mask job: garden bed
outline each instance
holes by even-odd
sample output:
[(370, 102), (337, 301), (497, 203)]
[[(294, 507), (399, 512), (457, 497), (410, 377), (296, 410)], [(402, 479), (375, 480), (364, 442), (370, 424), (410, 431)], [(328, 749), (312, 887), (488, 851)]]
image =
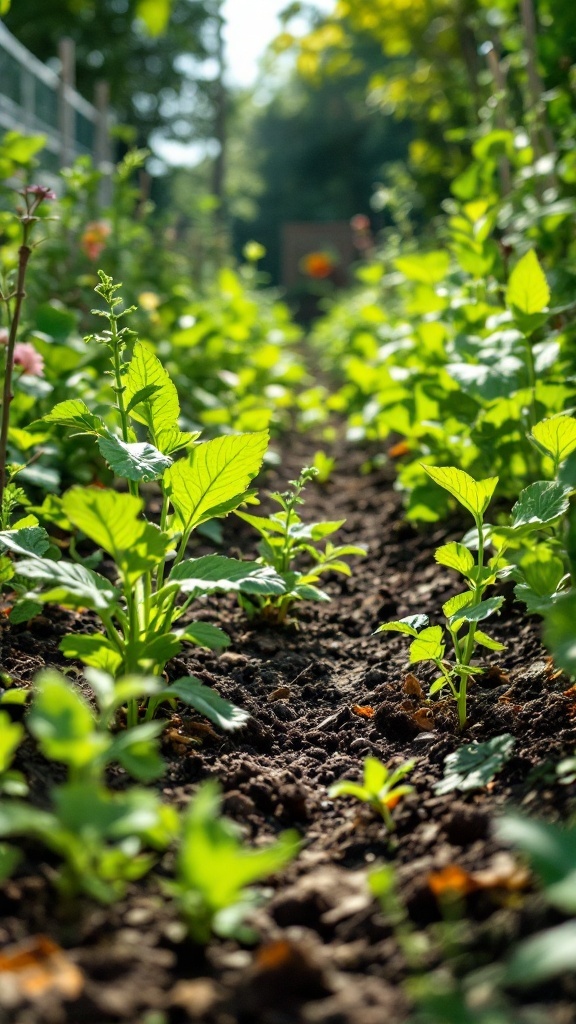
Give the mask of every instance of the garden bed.
[[(495, 881), (464, 898), (467, 949), (458, 951), (461, 972), (500, 958), (514, 941), (560, 919), (529, 887), (516, 886), (511, 858), (491, 837), (491, 820), (510, 803), (552, 820), (565, 820), (574, 787), (555, 785), (548, 769), (576, 747), (576, 695), (554, 669), (539, 639), (538, 620), (524, 618), (509, 596), (490, 632), (508, 646), (503, 654), (486, 653), (487, 672), (470, 686), (468, 740), (484, 740), (509, 732), (515, 739), (514, 754), (490, 786), (471, 793), (436, 794), (433, 786), (443, 776), (444, 759), (461, 744), (453, 702), (437, 702), (430, 711), (407, 676), (407, 653), (402, 637), (371, 635), (383, 620), (426, 611), (434, 622), (443, 602), (456, 591), (454, 575), (434, 563), (433, 550), (446, 539), (459, 538), (468, 525), (457, 520), (417, 531), (403, 521), (399, 499), (386, 470), (360, 475), (361, 453), (339, 452), (335, 474), (324, 487), (311, 484), (304, 519), (348, 517), (340, 536), (369, 547), (367, 558), (356, 561), (351, 579), (330, 580), (331, 605), (300, 604), (290, 624), (276, 629), (250, 624), (232, 598), (207, 600), (205, 617), (224, 627), (233, 641), (222, 655), (192, 649), (169, 664), (171, 679), (191, 672), (252, 714), (246, 728), (226, 737), (184, 710), (166, 729), (163, 752), (168, 766), (161, 787), (166, 800), (184, 806), (200, 780), (215, 776), (223, 788), (225, 813), (241, 825), (249, 842), (261, 843), (287, 828), (297, 828), (303, 839), (302, 853), (273, 884), (271, 897), (255, 915), (260, 939), (253, 948), (215, 940), (203, 951), (188, 941), (151, 876), (112, 907), (58, 905), (49, 881), (53, 865), (29, 845), (23, 871), (5, 885), (1, 896), (0, 945), (48, 935), (66, 954), (45, 950), (42, 998), (30, 998), (34, 985), (0, 987), (0, 1022), (178, 1024), (189, 1020), (212, 1024), (378, 1024), (408, 1021), (412, 1011), (402, 984), (410, 970), (401, 941), (366, 886), (367, 870), (384, 861), (396, 864), (399, 898), (416, 930), (431, 927), (443, 918), (428, 875), (454, 863), (469, 873), (491, 868)], [(411, 780), (417, 790), (395, 809), (396, 831), (391, 836), (367, 808), (348, 800), (330, 801), (326, 789), (339, 778), (359, 778), (367, 754), (392, 763), (418, 759)], [(2, 667), (26, 684), (43, 665), (67, 666), (56, 646), (70, 626), (70, 614), (50, 608), (26, 627), (1, 626)], [(511, 992), (512, 1005), (530, 1003), (554, 1024), (573, 1022), (574, 976), (523, 995)], [(311, 455), (299, 438), (262, 484), (283, 488)], [(32, 798), (42, 804), (47, 787), (46, 767), (29, 743), (20, 750), (18, 765), (29, 777)], [(253, 556), (253, 534), (231, 516), (224, 529), (229, 545)], [(425, 690), (432, 677), (426, 669), (418, 676)]]

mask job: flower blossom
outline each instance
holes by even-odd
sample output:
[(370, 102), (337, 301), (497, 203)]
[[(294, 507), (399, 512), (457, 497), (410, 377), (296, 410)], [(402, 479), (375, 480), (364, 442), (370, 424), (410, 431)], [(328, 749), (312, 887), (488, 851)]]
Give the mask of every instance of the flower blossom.
[(13, 363), (22, 368), (23, 373), (40, 377), (44, 375), (44, 360), (41, 354), (36, 350), (32, 344), (19, 342), (15, 344)]
[(0, 346), (4, 346), (8, 344), (9, 338), (9, 331), (5, 328), (0, 328)]
[(87, 224), (85, 230), (80, 239), (80, 244), (82, 249), (89, 259), (93, 261), (97, 259), (105, 248), (107, 239), (111, 232), (111, 227), (106, 221), (95, 221)]
[(306, 255), (302, 260), (300, 265), (303, 272), (308, 276), (315, 279), (324, 279), (330, 276), (335, 268), (336, 262), (331, 254), (327, 252), (313, 252)]
[(25, 187), (20, 194), (27, 195), (33, 195), (42, 200), (53, 200), (57, 198), (56, 194), (53, 190), (46, 186), (38, 185), (32, 185)]

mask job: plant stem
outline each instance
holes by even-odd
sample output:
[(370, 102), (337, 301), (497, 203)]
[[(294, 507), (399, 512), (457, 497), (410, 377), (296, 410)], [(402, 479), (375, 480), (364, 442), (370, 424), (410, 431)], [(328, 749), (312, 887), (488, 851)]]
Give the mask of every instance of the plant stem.
[(535, 397), (536, 379), (534, 357), (530, 339), (526, 337), (525, 341), (526, 353), (526, 365), (528, 373), (529, 387), (531, 393), (530, 410), (530, 420), (529, 425), (531, 430), (537, 422), (536, 401)]
[(14, 295), (15, 301), (15, 307), (10, 326), (9, 337), (6, 350), (6, 361), (2, 401), (2, 415), (0, 429), (0, 510), (2, 509), (6, 482), (6, 461), (11, 402), (13, 397), (12, 392), (12, 383), (14, 352), (25, 292), (25, 283), (26, 271), (31, 252), (31, 248), (28, 243), (30, 225), (25, 223), (23, 227), (23, 243), (20, 247), (16, 288)]

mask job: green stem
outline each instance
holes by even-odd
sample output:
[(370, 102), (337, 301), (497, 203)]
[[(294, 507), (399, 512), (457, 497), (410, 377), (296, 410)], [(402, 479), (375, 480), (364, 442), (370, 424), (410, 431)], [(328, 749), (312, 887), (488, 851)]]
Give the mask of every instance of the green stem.
[(31, 249), (28, 243), (31, 224), (24, 223), (23, 228), (23, 243), (20, 247), (16, 287), (14, 295), (15, 301), (14, 313), (11, 320), (9, 335), (6, 351), (6, 359), (2, 398), (2, 413), (0, 427), (0, 510), (2, 509), (6, 484), (6, 462), (11, 403), (13, 398), (12, 391), (12, 384), (14, 352), (25, 293), (25, 284), (26, 270), (31, 253)]
[(528, 373), (529, 387), (531, 392), (530, 415), (530, 429), (532, 429), (537, 422), (536, 401), (535, 395), (536, 383), (536, 378), (534, 357), (532, 347), (529, 338), (525, 338), (526, 356), (526, 365)]
[[(125, 444), (129, 443), (129, 425), (124, 398), (125, 387), (122, 377), (121, 340), (118, 333), (117, 321), (117, 317), (111, 314), (110, 320), (111, 328), (111, 344), (113, 355), (115, 386), (114, 390), (116, 395), (118, 409), (120, 416), (122, 437)], [(130, 493), (134, 496), (138, 496), (138, 486), (135, 481), (129, 480), (128, 483)]]
[[(478, 548), (477, 571), (478, 575), (473, 590), (473, 604), (479, 603), (487, 586), (479, 581), (480, 574), (484, 564), (484, 539), (482, 518), (475, 517), (478, 534)], [(465, 727), (467, 715), (467, 674), (460, 674), (460, 684), (457, 699), (460, 730)], [(471, 623), (469, 629), (461, 662), (462, 666), (469, 667), (475, 646), (476, 623)]]

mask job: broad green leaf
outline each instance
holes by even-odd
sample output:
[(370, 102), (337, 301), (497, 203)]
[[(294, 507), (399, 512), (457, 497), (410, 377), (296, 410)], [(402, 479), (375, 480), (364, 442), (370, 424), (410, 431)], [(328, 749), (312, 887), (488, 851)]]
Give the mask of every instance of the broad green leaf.
[(64, 512), (71, 522), (96, 544), (112, 555), (120, 571), (132, 582), (139, 578), (143, 573), (151, 570), (164, 558), (170, 545), (170, 539), (154, 526), (139, 517), (143, 507), (142, 499), (134, 496), (109, 489), (72, 487), (63, 497)]
[(193, 676), (188, 676), (177, 680), (159, 693), (158, 699), (162, 700), (174, 697), (193, 707), (223, 729), (229, 731), (233, 731), (245, 725), (250, 716), (248, 712), (232, 704), (223, 698), (213, 689), (203, 684), (200, 680)]
[(221, 591), (238, 591), (255, 594), (274, 594), (278, 595), (286, 593), (286, 587), (283, 578), (270, 567), (253, 562), (246, 562), (218, 555), (209, 555), (198, 558), (185, 560), (174, 567), (169, 578), (170, 582), (178, 581), (183, 592), (190, 593), (196, 590), (206, 593)]
[(73, 634), (64, 637), (59, 646), (59, 650), (67, 657), (79, 659), (86, 665), (103, 670), (113, 676), (116, 674), (122, 663), (122, 656), (109, 639), (102, 634), (82, 635)]
[(570, 416), (562, 415), (545, 420), (535, 425), (532, 430), (531, 436), (539, 448), (544, 450), (556, 463), (562, 462), (572, 451), (576, 450), (576, 419)]
[(78, 564), (65, 561), (53, 562), (43, 559), (35, 558), (18, 562), (18, 573), (26, 579), (48, 587), (40, 593), (35, 592), (33, 597), (46, 603), (53, 603), (73, 608), (86, 607), (101, 612), (113, 611), (120, 593), (109, 581), (92, 570)]
[(267, 518), (259, 516), (255, 516), (236, 509), (236, 515), (241, 518), (255, 528), (262, 536), (266, 536), (268, 532), (271, 532), (283, 535), (285, 531), (284, 525), (272, 518)]
[(475, 642), (484, 647), (493, 651), (500, 652), (506, 649), (505, 645), (492, 638), (482, 631), (477, 629), (474, 634)]
[(501, 596), (487, 599), (474, 605), (467, 605), (462, 607), (455, 613), (451, 617), (450, 624), (454, 626), (461, 622), (477, 622), (489, 617), (499, 610), (505, 599)]
[(107, 752), (107, 761), (112, 762), (117, 761), (133, 778), (145, 783), (151, 782), (162, 775), (166, 766), (158, 752), (156, 740), (166, 726), (166, 721), (154, 721), (140, 724), (133, 728), (122, 731), (116, 735)]
[(99, 434), (106, 429), (104, 422), (100, 417), (92, 414), (85, 403), (79, 399), (70, 399), (57, 404), (51, 411), (42, 417), (42, 423), (52, 423), (75, 429), (82, 433)]
[(539, 985), (559, 975), (572, 974), (576, 969), (576, 921), (571, 920), (533, 935), (516, 946), (512, 953), (504, 972), (503, 983), (512, 987), (528, 988)]
[(565, 567), (561, 558), (555, 555), (547, 545), (540, 545), (521, 559), (520, 570), (528, 587), (537, 594), (541, 596), (547, 596), (555, 593), (565, 576)]
[(515, 529), (532, 525), (537, 526), (544, 525), (552, 522), (564, 515), (569, 507), (569, 492), (565, 486), (554, 482), (542, 481), (536, 481), (522, 490), (518, 500), (512, 510), (511, 528)]
[(16, 554), (28, 556), (32, 555), (40, 557), (45, 554), (50, 545), (50, 539), (48, 533), (41, 527), (33, 526), (15, 530), (9, 530), (0, 532), (0, 548), (3, 547), (7, 548)]
[(443, 637), (443, 631), (441, 626), (433, 626), (422, 630), (410, 646), (410, 652), (409, 657), (410, 663), (416, 663), (421, 661), (442, 659), (445, 651), (445, 646), (442, 641)]
[(2, 556), (0, 559), (0, 587), (11, 580), (14, 576), (14, 563), (8, 557)]
[(11, 0), (0, 0), (0, 16), (3, 16), (9, 12), (11, 4)]
[(431, 252), (397, 258), (394, 262), (396, 267), (408, 280), (431, 286), (441, 283), (448, 273), (450, 260), (449, 254), (444, 249)]
[(427, 615), (415, 615), (408, 616), (400, 620), (393, 621), (380, 625), (374, 634), (385, 631), (390, 631), (402, 633), (414, 637), (418, 637), (418, 631), (428, 625), (429, 619)]
[(498, 476), (476, 481), (464, 471), (454, 467), (423, 466), (426, 472), (437, 484), (445, 489), (454, 497), (476, 518), (481, 518), (488, 506), (498, 482)]
[[(496, 822), (496, 833), (498, 840), (512, 846), (529, 858), (531, 866), (546, 887), (555, 886), (574, 874), (576, 864), (576, 827), (564, 827), (546, 822), (532, 819), (516, 813), (505, 815)], [(565, 909), (576, 910), (576, 889), (573, 889), (571, 905)]]
[(462, 544), (455, 542), (451, 542), (436, 549), (434, 557), (439, 564), (452, 568), (460, 572), (462, 575), (467, 576), (475, 564), (473, 556), (467, 547)]
[(126, 656), (128, 662), (137, 666), (139, 671), (146, 673), (161, 674), (167, 662), (177, 655), (183, 649), (179, 637), (175, 632), (170, 632), (134, 641), (128, 644)]
[(364, 762), (364, 787), (372, 794), (378, 794), (382, 788), (388, 777), (388, 768), (378, 758), (372, 757), (367, 757)]
[(443, 604), (442, 609), (446, 618), (450, 618), (463, 608), (470, 605), (473, 599), (473, 595), (471, 591), (465, 591), (465, 592), (455, 595)]
[(10, 622), (14, 624), (18, 624), (29, 621), (42, 612), (42, 604), (37, 601), (27, 597), (24, 597), (16, 602), (10, 611), (9, 618)]
[(433, 786), (437, 794), (445, 794), (455, 790), (466, 791), (482, 788), (487, 785), (510, 758), (516, 741), (511, 735), (506, 733), (485, 742), (476, 741), (460, 748), (445, 758), (444, 778)]
[(183, 639), (205, 648), (212, 650), (221, 650), (230, 645), (230, 638), (224, 631), (209, 623), (203, 622), (193, 622), (188, 624), (179, 632), (179, 636)]
[(85, 767), (107, 748), (110, 742), (107, 733), (97, 733), (94, 717), (90, 708), (81, 696), (64, 677), (53, 671), (45, 671), (37, 680), (37, 691), (27, 718), (28, 728), (39, 744), (43, 754), (50, 759), (62, 762), (76, 768)]
[(163, 454), (168, 455), (185, 446), (199, 435), (180, 431), (179, 426), (180, 407), (176, 388), (169, 375), (156, 355), (143, 343), (137, 341), (125, 378), (126, 391), (125, 395), (128, 407), (133, 418), (147, 426), (154, 444)]
[(179, 459), (165, 474), (164, 485), (185, 531), (189, 531), (203, 521), (232, 510), (240, 504), (250, 481), (259, 471), (268, 442), (268, 431), (224, 436), (196, 445), (187, 458)]
[(542, 312), (548, 305), (550, 298), (550, 292), (546, 278), (534, 251), (530, 250), (518, 262), (511, 273), (506, 294), (506, 302), (509, 308), (526, 316), (531, 316)]
[(111, 433), (107, 433), (106, 437), (100, 437), (98, 441), (99, 450), (111, 469), (119, 477), (138, 482), (148, 482), (158, 479), (172, 463), (172, 459), (147, 442), (126, 443)]

